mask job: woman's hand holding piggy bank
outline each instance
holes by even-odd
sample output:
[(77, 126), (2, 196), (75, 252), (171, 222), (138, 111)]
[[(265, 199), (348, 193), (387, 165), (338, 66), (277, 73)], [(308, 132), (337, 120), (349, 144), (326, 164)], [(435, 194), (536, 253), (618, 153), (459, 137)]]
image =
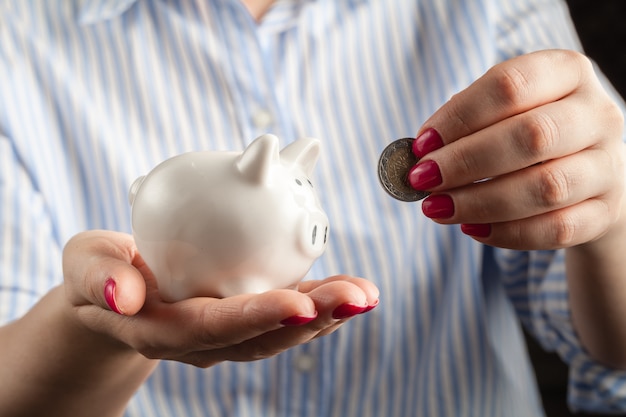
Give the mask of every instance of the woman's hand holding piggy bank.
[(132, 205), (132, 224), (135, 241), (140, 254), (156, 277), (160, 293), (164, 300), (175, 301), (197, 296), (225, 297), (243, 293), (258, 293), (273, 289), (294, 286), (303, 278), (313, 263), (325, 251), (328, 235), (328, 219), (321, 206), (309, 179), (321, 151), (318, 139), (304, 138), (293, 142), (280, 151), (277, 137), (267, 134), (256, 139), (242, 152), (203, 151), (186, 153), (164, 161), (145, 176), (138, 178), (131, 187), (129, 198)]
[(257, 139), (243, 152), (198, 152), (181, 155), (165, 161), (133, 185), (130, 192), (134, 235), (102, 230), (87, 231), (74, 236), (65, 246), (63, 256), (64, 284), (53, 291), (47, 302), (60, 306), (62, 322), (67, 329), (60, 338), (80, 356), (87, 352), (120, 380), (121, 372), (129, 376), (128, 381), (142, 381), (158, 363), (147, 359), (168, 359), (205, 367), (224, 361), (248, 361), (271, 357), (287, 349), (333, 332), (353, 316), (370, 310), (378, 304), (379, 290), (365, 279), (343, 275), (301, 282), (293, 289), (284, 289), (299, 282), (326, 247), (328, 221), (308, 180), (319, 155), (319, 141), (301, 138), (279, 152), (277, 137), (266, 135)]

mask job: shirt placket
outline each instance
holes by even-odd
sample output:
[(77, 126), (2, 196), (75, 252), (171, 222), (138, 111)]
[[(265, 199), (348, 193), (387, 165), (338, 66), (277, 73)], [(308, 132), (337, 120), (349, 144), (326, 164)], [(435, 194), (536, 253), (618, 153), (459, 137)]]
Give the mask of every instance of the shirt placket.
[(224, 9), (224, 19), (222, 31), (224, 43), (224, 55), (229, 58), (225, 61), (229, 84), (228, 88), (233, 92), (234, 108), (236, 112), (243, 143), (248, 144), (255, 138), (266, 133), (272, 133), (283, 139), (286, 133), (285, 119), (281, 117), (277, 91), (276, 76), (277, 67), (273, 60), (276, 52), (276, 44), (282, 30), (288, 27), (283, 24), (278, 24), (277, 20), (292, 19), (291, 17), (274, 9), (270, 10), (263, 21), (259, 23), (255, 22), (243, 6), (235, 2)]

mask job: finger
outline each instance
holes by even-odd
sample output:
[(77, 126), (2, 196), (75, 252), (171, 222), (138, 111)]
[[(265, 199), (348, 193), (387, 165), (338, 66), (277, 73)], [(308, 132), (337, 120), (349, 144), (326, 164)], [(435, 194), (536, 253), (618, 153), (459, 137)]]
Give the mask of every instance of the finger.
[(329, 326), (320, 328), (315, 325), (307, 325), (296, 327), (285, 327), (268, 332), (255, 337), (238, 344), (222, 348), (190, 353), (182, 356), (179, 360), (205, 366), (224, 361), (251, 361), (268, 358), (283, 352), (291, 348), (308, 342), (322, 334), (327, 334), (339, 328), (345, 321), (334, 320)]
[(65, 246), (63, 256), (63, 268), (67, 291), (71, 302), (76, 306), (82, 306), (92, 304), (104, 309), (113, 310), (121, 314), (131, 315), (136, 313), (142, 306), (145, 300), (146, 292), (146, 284), (144, 275), (132, 264), (137, 261), (136, 250), (132, 236), (122, 233), (103, 231), (90, 231), (76, 235)]
[[(314, 338), (332, 333), (348, 320), (357, 315), (366, 311), (369, 307), (366, 301), (365, 293), (356, 285), (341, 277), (333, 277), (333, 279), (325, 280), (307, 293), (315, 303), (318, 313), (318, 317), (309, 323), (296, 327), (285, 327), (265, 333), (231, 346), (200, 352), (193, 352), (185, 355), (178, 360), (188, 361), (205, 366), (224, 360), (239, 361), (245, 361), (256, 360), (272, 356), (292, 347), (308, 342)], [(355, 282), (360, 283), (357, 278)], [(339, 317), (338, 312), (342, 313)], [(350, 314), (346, 314), (349, 310)]]
[[(305, 326), (299, 327), (285, 327), (268, 332), (247, 340), (238, 344), (221, 348), (190, 352), (180, 355), (175, 355), (172, 359), (202, 367), (208, 367), (220, 362), (227, 361), (247, 362), (269, 358), (285, 351), (291, 348), (308, 342), (319, 335), (320, 331)], [(341, 322), (337, 322), (334, 326), (336, 328), (340, 327)]]
[(601, 128), (590, 131), (584, 131), (579, 127), (587, 125), (595, 125), (599, 123), (597, 116), (589, 113), (587, 105), (581, 105), (581, 100), (571, 98), (555, 103), (551, 103), (497, 123), (450, 145), (445, 151), (433, 156), (441, 170), (442, 182), (441, 188), (452, 188), (487, 178), (491, 178), (528, 167), (538, 163), (578, 152), (604, 139), (604, 132)]
[[(314, 302), (318, 311), (318, 318), (307, 326), (311, 327), (316, 326), (320, 330), (333, 324), (333, 320), (348, 318), (366, 311), (372, 305), (368, 300), (367, 295), (361, 287), (352, 282), (343, 280), (328, 281), (307, 293), (307, 294)], [(375, 303), (374, 299), (371, 303)]]
[(604, 150), (590, 149), (561, 159), (554, 160), (503, 176), (448, 191), (444, 194), (432, 194), (423, 201), (422, 208), (425, 215), (440, 223), (448, 224), (457, 223), (496, 223), (526, 218), (567, 207), (588, 199), (603, 196), (615, 189), (622, 180), (620, 172), (610, 170), (608, 167), (615, 166), (612, 156)]
[(322, 280), (310, 280), (299, 283), (298, 290), (304, 293), (308, 293), (321, 286), (332, 282), (343, 281), (351, 283), (361, 289), (365, 294), (368, 305), (372, 305), (378, 302), (380, 295), (379, 290), (372, 282), (362, 278), (345, 275), (339, 275), (331, 277)]
[(578, 52), (558, 50), (536, 52), (508, 60), (493, 67), (466, 89), (455, 95), (425, 122), (420, 132), (432, 127), (438, 131), (446, 144), (476, 132), (499, 121), (524, 112), (536, 107), (564, 98), (588, 81), (593, 71), (590, 61)]
[(579, 204), (533, 217), (511, 222), (489, 224), (490, 232), (485, 236), (472, 236), (477, 240), (488, 245), (517, 250), (549, 250), (570, 247), (590, 241), (598, 237), (605, 232), (613, 220), (609, 209), (605, 201), (598, 199), (590, 199)]
[(542, 162), (578, 152), (589, 147), (608, 147), (621, 142), (622, 116), (612, 101), (606, 99), (603, 94), (595, 97), (581, 91), (555, 103), (550, 103), (498, 122), (480, 131), (465, 137), (441, 149), (429, 153), (409, 174), (409, 180), (416, 189), (435, 191), (453, 188), (484, 179), (498, 176)]
[(150, 299), (142, 311), (127, 322), (123, 337), (133, 347), (148, 357), (161, 358), (202, 350), (212, 350), (235, 345), (270, 331), (283, 327), (282, 322), (294, 316), (313, 319), (317, 316), (316, 306), (309, 296), (292, 290), (275, 290), (260, 294), (245, 294), (221, 299), (207, 298), (193, 298), (174, 303), (168, 303)]

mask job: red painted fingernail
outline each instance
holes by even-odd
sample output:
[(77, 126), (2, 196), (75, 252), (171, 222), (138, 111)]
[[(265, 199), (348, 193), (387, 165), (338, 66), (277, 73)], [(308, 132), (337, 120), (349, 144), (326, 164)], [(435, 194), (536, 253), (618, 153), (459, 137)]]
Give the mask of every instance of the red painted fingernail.
[(292, 316), (281, 321), (280, 324), (284, 325), (285, 326), (298, 326), (303, 325), (312, 321), (317, 317), (317, 311), (314, 316), (310, 317), (311, 316), (306, 316), (296, 315)]
[(421, 162), (416, 165), (409, 171), (408, 180), (411, 186), (416, 190), (425, 191), (423, 190), (428, 190), (441, 184), (442, 180), (441, 174), (438, 166), (436, 162), (432, 160)]
[(440, 135), (436, 130), (432, 128), (428, 128), (419, 135), (417, 137), (412, 146), (412, 151), (417, 158), (421, 158), (430, 152), (440, 148), (444, 145), (443, 141)]
[(116, 300), (115, 294), (116, 284), (113, 278), (108, 278), (105, 283), (104, 290), (104, 294), (105, 300), (110, 309), (115, 312), (119, 314), (123, 314), (117, 305)]
[(379, 299), (378, 298), (375, 302), (369, 305), (363, 310), (361, 314), (368, 312), (372, 310), (376, 307), (377, 307), (379, 303)]
[(351, 317), (358, 314), (363, 313), (368, 306), (359, 306), (350, 303), (346, 303), (339, 306), (333, 311), (332, 316), (335, 319), (342, 319), (346, 318)]
[(452, 198), (448, 195), (442, 194), (440, 195), (432, 195), (426, 198), (422, 203), (422, 210), (425, 216), (435, 219), (446, 219), (452, 217), (454, 214), (454, 204)]
[(491, 232), (491, 224), (461, 224), (461, 231), (466, 234), (471, 236), (476, 237), (484, 238), (489, 236)]

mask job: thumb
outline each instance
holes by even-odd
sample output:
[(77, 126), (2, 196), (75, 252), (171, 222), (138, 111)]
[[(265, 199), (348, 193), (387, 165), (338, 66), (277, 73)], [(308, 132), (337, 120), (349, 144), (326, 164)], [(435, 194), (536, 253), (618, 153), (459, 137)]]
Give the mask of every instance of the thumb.
[(66, 245), (63, 252), (63, 266), (65, 285), (71, 303), (76, 306), (89, 305), (95, 305), (125, 315), (134, 315), (142, 308), (146, 297), (146, 280), (142, 273), (134, 266), (138, 256), (132, 236), (127, 234), (108, 231), (87, 231), (74, 236)]
[[(143, 307), (146, 296), (146, 286), (144, 278), (138, 270), (131, 265), (118, 262), (109, 266), (108, 268), (103, 268), (104, 274), (100, 273), (100, 277), (95, 277), (94, 282), (96, 289), (100, 288), (99, 295), (104, 300), (104, 304), (111, 310), (119, 314), (126, 315), (134, 315)], [(102, 300), (98, 300), (98, 304), (102, 306)]]

